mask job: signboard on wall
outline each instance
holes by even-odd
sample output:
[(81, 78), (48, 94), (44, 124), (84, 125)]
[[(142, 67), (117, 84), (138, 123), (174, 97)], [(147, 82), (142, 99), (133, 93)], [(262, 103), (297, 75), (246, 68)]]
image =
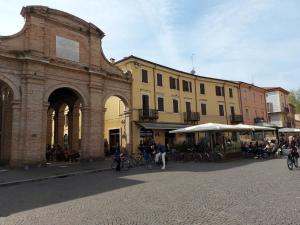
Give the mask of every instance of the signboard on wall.
[(65, 38), (58, 36), (56, 36), (56, 57), (69, 60), (72, 61), (79, 62), (79, 42)]

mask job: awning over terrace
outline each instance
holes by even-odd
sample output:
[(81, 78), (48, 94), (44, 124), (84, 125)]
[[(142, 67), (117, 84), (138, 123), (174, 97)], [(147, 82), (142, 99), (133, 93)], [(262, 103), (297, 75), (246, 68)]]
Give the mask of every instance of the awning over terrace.
[(241, 124), (236, 125), (232, 125), (213, 123), (205, 123), (207, 124), (203, 124), (191, 126), (184, 128), (179, 129), (171, 131), (169, 132), (172, 133), (191, 133), (198, 132), (217, 131), (248, 131), (246, 130), (253, 131), (272, 131), (276, 130), (275, 128), (265, 127), (249, 125)]
[(282, 133), (298, 133), (299, 132), (300, 134), (300, 129), (292, 128), (284, 128), (277, 130)]
[(136, 123), (146, 129), (161, 130), (171, 130), (184, 128), (190, 125), (182, 124), (165, 123)]

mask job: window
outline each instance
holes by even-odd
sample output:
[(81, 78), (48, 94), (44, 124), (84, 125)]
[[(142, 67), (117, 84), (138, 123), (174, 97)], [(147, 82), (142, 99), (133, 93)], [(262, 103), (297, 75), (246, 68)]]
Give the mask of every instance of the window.
[(224, 105), (219, 105), (219, 114), (220, 116), (224, 116)]
[(204, 94), (203, 95), (205, 94), (205, 84), (204, 83), (200, 83), (200, 94)]
[(271, 103), (267, 103), (267, 112), (271, 112), (269, 113), (273, 112), (273, 104)]
[(263, 104), (263, 96), (261, 94), (260, 98), (261, 96), (261, 104)]
[(224, 87), (218, 86), (215, 87), (216, 92), (216, 96), (224, 96)]
[(162, 111), (163, 113), (164, 109), (164, 98), (163, 97), (159, 97), (157, 98), (158, 104), (158, 111)]
[(157, 86), (163, 86), (162, 79), (162, 74), (158, 73), (157, 74)]
[(249, 111), (250, 110), (246, 109), (246, 117), (249, 118), (250, 114), (249, 115)]
[(207, 115), (206, 103), (205, 105), (205, 103), (201, 103), (201, 115)]
[(144, 94), (142, 96), (142, 109), (144, 109), (148, 110), (149, 108), (149, 96)]
[(235, 110), (234, 106), (230, 106), (231, 115), (234, 116), (235, 114)]
[(233, 92), (232, 88), (229, 88), (229, 95), (232, 99), (233, 97)]
[(170, 89), (175, 89), (179, 90), (179, 79), (178, 79), (171, 77), (169, 78), (170, 84)]
[(182, 83), (183, 91), (188, 92), (192, 92), (192, 82), (191, 81), (187, 81), (183, 80)]
[(145, 116), (149, 116), (150, 111), (149, 108), (149, 96), (145, 94), (143, 94), (142, 97), (142, 115)]
[(177, 99), (173, 99), (173, 111), (174, 113), (178, 113), (179, 112), (178, 101)]
[(256, 101), (256, 97), (254, 92), (253, 95), (254, 103)]
[(144, 83), (148, 83), (148, 71), (143, 69), (142, 70), (142, 82)]
[(185, 102), (186, 104), (186, 111), (187, 113), (191, 113), (191, 102), (187, 102), (189, 101)]

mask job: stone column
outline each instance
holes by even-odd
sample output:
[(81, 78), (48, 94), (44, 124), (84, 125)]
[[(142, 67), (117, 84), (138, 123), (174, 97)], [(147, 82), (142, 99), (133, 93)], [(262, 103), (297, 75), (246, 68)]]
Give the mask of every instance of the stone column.
[(68, 114), (69, 124), (69, 141), (70, 149), (72, 149), (76, 151), (79, 149), (79, 109), (78, 107), (74, 107), (72, 113), (71, 111), (69, 116)]
[(127, 130), (126, 128), (127, 138), (128, 142), (126, 147), (128, 151), (128, 152), (133, 153), (133, 131), (132, 126), (133, 128), (132, 119), (132, 113), (131, 109), (128, 109), (129, 112), (128, 113), (126, 116), (126, 122)]
[[(42, 115), (42, 131), (41, 136), (42, 134), (41, 141), (42, 148), (40, 152), (40, 156), (42, 160), (42, 162), (46, 162), (46, 153), (47, 145), (48, 143), (51, 144), (52, 130), (52, 112), (50, 116), (50, 121), (49, 120), (49, 114), (48, 116), (49, 108), (49, 104), (48, 102), (44, 102), (43, 104)], [(50, 137), (50, 142), (48, 142), (48, 138), (49, 135)], [(49, 122), (50, 124), (50, 126), (49, 127)], [(51, 110), (49, 111), (54, 111), (52, 110)], [(50, 130), (47, 129), (51, 128), (50, 129)]]
[(89, 123), (89, 119), (88, 119), (90, 112), (89, 108), (85, 107), (84, 106), (81, 110), (82, 115), (82, 119), (81, 136), (81, 146), (79, 151), (82, 159), (88, 159), (89, 157), (88, 147), (89, 139), (88, 133)]
[(54, 143), (60, 145), (62, 148), (64, 145), (64, 128), (65, 120), (64, 111), (62, 110), (57, 110), (55, 114), (55, 138)]
[(47, 146), (48, 144), (51, 145), (52, 138), (53, 134), (52, 131), (53, 129), (52, 124), (53, 126), (52, 119), (54, 110), (52, 108), (48, 109), (47, 114)]
[(90, 158), (99, 158), (104, 157), (104, 145), (103, 141), (104, 129), (104, 111), (103, 113), (104, 106), (102, 103), (102, 91), (95, 88), (90, 88), (90, 103), (89, 108), (88, 115), (83, 115), (83, 128), (84, 128), (83, 132), (83, 136), (85, 136), (88, 141), (85, 145), (85, 155)]
[(12, 113), (11, 102), (9, 99), (8, 93), (6, 92), (3, 103), (2, 110), (3, 115), (2, 120), (2, 145), (2, 154), (1, 158), (2, 162), (7, 163), (9, 162), (11, 151), (10, 153), (11, 147), (11, 138), (12, 132), (11, 134), (12, 122)]
[(21, 113), (21, 101), (12, 101), (11, 106), (11, 110), (12, 114), (11, 115), (12, 119), (11, 130), (11, 135), (10, 154), (10, 159), (9, 163), (11, 167), (16, 167), (22, 165), (24, 160), (24, 153), (20, 147), (20, 139), (21, 123), (20, 119)]

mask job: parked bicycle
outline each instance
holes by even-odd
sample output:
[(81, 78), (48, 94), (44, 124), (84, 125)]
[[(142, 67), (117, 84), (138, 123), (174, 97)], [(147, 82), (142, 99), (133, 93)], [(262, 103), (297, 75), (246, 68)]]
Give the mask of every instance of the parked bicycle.
[[(131, 166), (131, 164), (130, 159), (126, 156), (121, 156), (120, 159), (120, 170), (127, 171), (128, 171)], [(111, 169), (116, 169), (118, 164), (118, 159), (114, 156), (113, 156), (111, 165)]]

